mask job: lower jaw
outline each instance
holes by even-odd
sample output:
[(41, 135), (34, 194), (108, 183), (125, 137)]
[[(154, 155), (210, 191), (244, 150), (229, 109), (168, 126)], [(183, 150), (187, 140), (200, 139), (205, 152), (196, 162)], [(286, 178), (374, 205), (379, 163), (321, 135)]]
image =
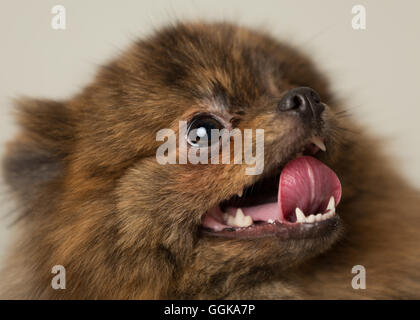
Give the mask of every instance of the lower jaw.
[(229, 228), (219, 231), (214, 231), (204, 228), (201, 229), (202, 234), (208, 236), (235, 239), (250, 239), (271, 237), (281, 240), (287, 240), (292, 239), (296, 240), (303, 239), (313, 239), (323, 237), (333, 236), (334, 233), (339, 230), (341, 222), (338, 215), (335, 215), (327, 220), (311, 223), (283, 223), (279, 222), (269, 223), (264, 222), (255, 224), (245, 228)]

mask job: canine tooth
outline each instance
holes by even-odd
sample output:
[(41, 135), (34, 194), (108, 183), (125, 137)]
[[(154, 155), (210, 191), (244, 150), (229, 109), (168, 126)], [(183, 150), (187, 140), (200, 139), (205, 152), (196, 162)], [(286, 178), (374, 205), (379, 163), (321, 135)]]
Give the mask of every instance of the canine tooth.
[(335, 201), (334, 196), (331, 196), (327, 207), (327, 210), (330, 210), (335, 209)]
[(243, 215), (243, 211), (239, 208), (238, 208), (235, 214), (235, 216), (229, 215), (228, 214), (227, 224), (231, 226), (238, 227), (240, 227), (240, 225), (242, 222)]
[(253, 220), (252, 220), (251, 216), (244, 216), (242, 222), (242, 226), (240, 227), (247, 227), (252, 225), (253, 224)]
[(244, 218), (243, 217), (245, 216), (241, 208), (238, 208), (236, 212), (236, 217)]
[(335, 201), (334, 196), (331, 196), (331, 197), (328, 204), (327, 209), (327, 211), (331, 212), (333, 216), (335, 213)]
[(238, 197), (242, 197), (243, 195), (243, 190), (241, 190), (241, 191), (237, 193)]
[(271, 224), (274, 224), (274, 220), (272, 219), (268, 219), (268, 221), (267, 222)]
[(235, 227), (236, 225), (236, 218), (232, 216), (229, 215), (226, 221), (226, 224), (230, 226)]
[(322, 138), (318, 136), (314, 136), (309, 140), (314, 144), (320, 149), (324, 152), (326, 151), (326, 147)]
[(311, 223), (315, 222), (315, 217), (312, 213), (310, 216), (306, 217), (306, 222)]
[(306, 221), (305, 215), (304, 214), (300, 208), (296, 207), (295, 211), (297, 222), (300, 222), (301, 223)]
[(243, 209), (238, 208), (234, 217), (228, 214), (227, 223), (229, 226), (240, 227), (247, 227), (253, 224), (253, 221), (251, 217), (249, 216), (245, 216), (242, 210)]

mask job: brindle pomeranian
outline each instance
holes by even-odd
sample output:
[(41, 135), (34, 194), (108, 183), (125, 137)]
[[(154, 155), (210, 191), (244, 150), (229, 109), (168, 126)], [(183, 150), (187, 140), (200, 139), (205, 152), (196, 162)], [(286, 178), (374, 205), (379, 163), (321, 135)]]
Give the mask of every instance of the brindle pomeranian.
[[(265, 34), (228, 24), (181, 23), (164, 29), (145, 39), (137, 42), (116, 60), (102, 68), (94, 82), (69, 101), (21, 99), (17, 105), (21, 134), (10, 144), (3, 162), (5, 178), (23, 211), (18, 223), (21, 233), (2, 273), (1, 289), (3, 298), (76, 299), (249, 298), (298, 299), (420, 298), (420, 195), (400, 177), (381, 153), (378, 142), (365, 134), (331, 93), (326, 79), (305, 55)], [(263, 171), (260, 175), (245, 175), (246, 164), (159, 164), (155, 153), (162, 144), (156, 137), (158, 131), (166, 127), (177, 132), (179, 121), (188, 122), (188, 130), (199, 129), (207, 134), (213, 129), (264, 129), (264, 142)], [(66, 270), (66, 290), (53, 290), (51, 268), (61, 264)], [(357, 290), (352, 286), (353, 268), (362, 265), (366, 273), (366, 288)], [(209, 147), (179, 136), (186, 139), (188, 149)]]

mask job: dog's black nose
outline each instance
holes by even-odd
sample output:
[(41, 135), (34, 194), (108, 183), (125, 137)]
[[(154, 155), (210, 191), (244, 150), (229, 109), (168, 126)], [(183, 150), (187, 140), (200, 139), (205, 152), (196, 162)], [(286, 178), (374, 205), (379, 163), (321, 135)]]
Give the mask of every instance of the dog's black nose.
[(278, 105), (278, 110), (281, 112), (285, 112), (290, 111), (298, 113), (304, 120), (308, 121), (315, 120), (319, 120), (321, 115), (325, 108), (321, 101), (320, 97), (316, 91), (308, 87), (299, 87), (290, 90), (282, 97)]

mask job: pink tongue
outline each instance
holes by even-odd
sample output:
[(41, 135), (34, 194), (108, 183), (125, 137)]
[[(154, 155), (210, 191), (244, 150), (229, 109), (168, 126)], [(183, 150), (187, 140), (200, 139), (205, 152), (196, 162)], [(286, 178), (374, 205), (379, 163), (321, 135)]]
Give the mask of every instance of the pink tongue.
[(278, 204), (283, 217), (290, 217), (295, 211), (296, 207), (300, 208), (306, 215), (321, 213), (325, 212), (330, 198), (334, 196), (335, 203), (336, 207), (341, 197), (341, 187), (339, 179), (331, 169), (315, 158), (308, 156), (296, 158), (287, 163), (282, 172), (280, 177), (278, 197)]

